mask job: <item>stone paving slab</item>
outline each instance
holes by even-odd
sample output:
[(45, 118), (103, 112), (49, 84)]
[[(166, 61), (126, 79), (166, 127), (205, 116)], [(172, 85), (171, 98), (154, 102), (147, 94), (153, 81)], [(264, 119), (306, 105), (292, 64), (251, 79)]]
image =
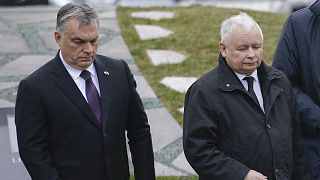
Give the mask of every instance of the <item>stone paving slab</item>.
[[(44, 21), (54, 20), (57, 18), (54, 16), (52, 16), (52, 12), (56, 12), (58, 9), (59, 8), (55, 8), (51, 10), (49, 10), (45, 7), (42, 8), (47, 10), (45, 11), (40, 12), (38, 11), (28, 11), (25, 9), (21, 7), (19, 8), (10, 9), (10, 10), (14, 11), (14, 9), (16, 10), (16, 11), (13, 16), (13, 12), (9, 13), (8, 11), (1, 9), (0, 12), (0, 18), (12, 23), (23, 24), (32, 23), (36, 23)], [(38, 14), (41, 13), (41, 15)], [(37, 7), (40, 8), (42, 7)]]
[(11, 31), (9, 30), (11, 29), (2, 23), (0, 23), (0, 33)]
[(3, 53), (25, 53), (30, 52), (30, 50), (27, 45), (26, 43), (22, 38), (18, 36), (19, 37), (12, 35), (0, 35), (0, 52)]
[(117, 59), (122, 59), (126, 60), (133, 59), (133, 58), (124, 42), (123, 38), (121, 36), (117, 36), (110, 41), (105, 44), (100, 46), (98, 50), (98, 53), (107, 55), (108, 56)]
[(148, 83), (143, 76), (135, 76), (135, 78), (137, 85), (137, 90), (141, 97), (142, 98), (157, 98), (155, 94)]
[(40, 27), (38, 28), (43, 28), (50, 29), (50, 33), (51, 33), (53, 34), (55, 30), (56, 26), (56, 21), (54, 20), (47, 20), (49, 21), (41, 22), (41, 24), (36, 24)]
[[(2, 13), (2, 12), (7, 14), (11, 13), (12, 18), (16, 17), (19, 18), (19, 16), (15, 16), (18, 14), (23, 13), (34, 13), (32, 14), (38, 13), (39, 15), (39, 17), (42, 13), (46, 13), (50, 12), (55, 16), (60, 7), (56, 6), (40, 5), (37, 5), (33, 6), (14, 6), (10, 7), (0, 6), (0, 13)], [(18, 12), (20, 13), (17, 13)]]
[(155, 163), (155, 170), (156, 174), (158, 174), (162, 176), (187, 176), (187, 174), (183, 173), (182, 172), (169, 167), (160, 163), (156, 162)]
[(0, 108), (2, 108), (13, 107), (11, 108), (15, 107), (15, 104), (9, 101), (2, 99), (0, 99)]
[(166, 64), (175, 64), (183, 62), (185, 60), (185, 56), (183, 54), (170, 50), (158, 50), (148, 49), (147, 52), (147, 54), (151, 60), (153, 64), (157, 66), (157, 65)]
[(129, 64), (130, 63), (132, 62), (129, 62), (125, 60), (124, 60), (127, 64), (128, 62), (128, 65), (130, 70), (134, 76), (142, 76), (142, 75), (138, 67), (134, 64)]
[[(1, 82), (0, 85), (0, 107), (3, 108), (10, 108), (14, 107), (15, 104), (14, 104), (16, 96), (17, 86), (18, 88), (18, 82), (12, 79), (12, 76), (8, 76), (10, 77), (1, 77), (0, 80), (7, 79), (7, 80), (11, 80), (10, 82)], [(1, 118), (1, 113), (0, 116)]]
[[(169, 166), (164, 164), (160, 162), (155, 161), (154, 163), (155, 169), (155, 174), (158, 176), (187, 176), (194, 173), (186, 172), (182, 172), (181, 169), (177, 168), (176, 166), (172, 165)], [(133, 173), (133, 168), (132, 164), (130, 151), (128, 151), (128, 156), (130, 164), (129, 165), (130, 172)], [(183, 162), (182, 163), (183, 165)]]
[(185, 156), (183, 152), (171, 163), (175, 166), (180, 167), (184, 170), (192, 174), (196, 174), (196, 173), (193, 169), (188, 163), (186, 165), (186, 161), (187, 161)]
[(46, 47), (47, 48), (54, 51), (58, 51), (58, 47), (59, 48), (54, 38), (54, 32), (55, 30), (50, 31), (52, 32), (44, 31), (39, 31), (38, 33), (42, 40), (43, 40)]
[(16, 82), (1, 82), (0, 85), (0, 90), (1, 90), (8, 88), (15, 87), (19, 84)]
[(112, 30), (116, 32), (120, 32), (120, 27), (119, 29), (118, 21), (115, 19), (100, 19), (99, 21), (100, 25), (106, 25), (107, 28)]
[(128, 65), (131, 71), (134, 76), (141, 76), (142, 74), (139, 69), (137, 65), (135, 63), (134, 59), (125, 59), (117, 58), (123, 60), (128, 64)]
[(104, 18), (116, 18), (116, 14), (115, 11), (109, 11), (111, 12), (106, 12), (99, 14), (99, 17), (103, 19)]
[(117, 4), (120, 6), (143, 7), (155, 7), (153, 6), (162, 7), (169, 7), (177, 5), (173, 0), (141, 0), (119, 0), (121, 1)]
[(70, 2), (85, 2), (90, 5), (93, 6), (97, 5), (97, 4), (106, 6), (110, 6), (116, 4), (116, 2), (119, 0), (49, 0), (49, 4), (52, 5), (58, 6), (62, 6), (67, 3)]
[(155, 152), (163, 148), (169, 144), (182, 136), (182, 130), (181, 128), (176, 121), (171, 115), (166, 108), (160, 108), (156, 109), (152, 109), (146, 110), (147, 115), (149, 119), (149, 122), (151, 130), (153, 145), (154, 150)]
[(176, 91), (181, 93), (185, 93), (188, 89), (197, 79), (196, 77), (184, 77), (173, 76), (169, 77), (166, 77), (161, 80), (161, 83), (170, 88)]
[(131, 15), (132, 17), (137, 18), (142, 18), (147, 19), (154, 20), (158, 21), (162, 19), (170, 19), (174, 17), (174, 13), (173, 12), (165, 11), (142, 11), (140, 12), (132, 12)]
[(48, 62), (49, 60), (53, 58), (52, 56), (44, 55), (24, 55), (13, 61), (1, 67), (0, 68), (0, 76), (21, 75), (28, 75), (30, 74), (41, 66)]
[(172, 34), (173, 32), (169, 30), (163, 28), (155, 25), (136, 25), (134, 26), (137, 32), (140, 39), (143, 40), (148, 40), (161, 38), (166, 37)]

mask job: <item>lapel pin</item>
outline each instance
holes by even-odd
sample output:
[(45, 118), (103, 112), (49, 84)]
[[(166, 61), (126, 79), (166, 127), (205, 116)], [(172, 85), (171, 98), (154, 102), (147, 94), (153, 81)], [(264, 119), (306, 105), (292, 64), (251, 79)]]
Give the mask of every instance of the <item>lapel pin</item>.
[(107, 71), (102, 72), (105, 74), (103, 75), (108, 75), (109, 77), (109, 72)]

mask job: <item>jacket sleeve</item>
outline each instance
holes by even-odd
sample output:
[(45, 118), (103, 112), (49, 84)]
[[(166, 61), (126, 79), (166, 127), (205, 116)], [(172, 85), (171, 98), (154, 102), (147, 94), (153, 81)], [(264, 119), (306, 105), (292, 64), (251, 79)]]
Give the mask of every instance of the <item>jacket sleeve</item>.
[(48, 134), (47, 128), (45, 108), (42, 103), (40, 96), (36, 91), (36, 87), (31, 82), (26, 80), (22, 80), (19, 85), (17, 95), (15, 111), (15, 119), (17, 131), (17, 138), (19, 147), (19, 151), (21, 158), (33, 180), (60, 180), (57, 172), (55, 168), (51, 162), (49, 153)]
[(188, 161), (193, 168), (202, 179), (236, 180), (243, 180), (249, 171), (248, 167), (236, 160), (228, 156), (218, 148), (218, 139), (221, 138), (218, 134), (218, 122), (217, 118), (209, 104), (214, 100), (212, 99), (208, 99), (204, 92), (206, 90), (201, 90), (200, 86), (195, 84), (189, 88), (185, 98), (185, 104), (183, 132), (183, 146), (185, 155)]
[(144, 109), (141, 99), (136, 89), (136, 83), (132, 74), (127, 64), (123, 61), (126, 71), (128, 79), (130, 90), (130, 100), (128, 113), (127, 118), (128, 116), (127, 127), (127, 134), (134, 168), (135, 180), (155, 180), (154, 159), (150, 129), (148, 122), (147, 116)]
[(293, 141), (292, 140), (293, 146), (293, 160), (294, 164), (293, 172), (292, 176), (293, 180), (311, 180), (310, 171), (307, 166), (303, 143), (301, 135), (300, 123), (301, 124), (299, 116), (299, 112), (297, 111), (297, 107), (296, 98), (293, 93), (293, 91), (291, 91), (291, 107), (293, 118), (292, 122), (293, 130), (293, 137), (292, 135)]
[(294, 23), (291, 15), (287, 20), (284, 26), (274, 55), (273, 62), (272, 66), (284, 72), (291, 82), (294, 88), (295, 93), (297, 98), (298, 109), (300, 113), (302, 121), (302, 128), (304, 132), (311, 133), (315, 133), (319, 131), (320, 119), (320, 107), (316, 104), (314, 102), (310, 97), (301, 90), (299, 86), (300, 84), (299, 80), (300, 70), (300, 62), (302, 61), (300, 58), (297, 43), (296, 35), (294, 29)]

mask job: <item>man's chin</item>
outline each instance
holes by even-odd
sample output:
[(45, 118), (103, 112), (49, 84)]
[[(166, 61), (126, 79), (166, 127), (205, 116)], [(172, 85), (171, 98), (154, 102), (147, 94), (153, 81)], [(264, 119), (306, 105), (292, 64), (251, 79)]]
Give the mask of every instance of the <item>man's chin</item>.
[(245, 68), (245, 71), (249, 71), (253, 72), (254, 71), (258, 68), (257, 64), (253, 64), (248, 66)]
[(93, 58), (78, 58), (78, 61), (82, 62), (86, 62), (91, 61), (91, 62), (95, 59)]
[(77, 66), (82, 70), (87, 69), (93, 62), (94, 61), (85, 61), (87, 62), (83, 62)]
[(250, 75), (257, 69), (255, 68), (251, 69), (244, 69), (238, 72), (241, 74), (248, 75)]

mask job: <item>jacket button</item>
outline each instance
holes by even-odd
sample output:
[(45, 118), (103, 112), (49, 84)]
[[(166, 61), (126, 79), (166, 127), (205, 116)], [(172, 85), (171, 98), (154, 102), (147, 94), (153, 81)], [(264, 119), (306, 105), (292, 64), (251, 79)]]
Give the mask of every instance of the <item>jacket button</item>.
[(274, 171), (275, 173), (279, 173), (277, 172), (280, 170), (276, 169)]
[(269, 130), (271, 128), (270, 124), (268, 124), (266, 125)]

